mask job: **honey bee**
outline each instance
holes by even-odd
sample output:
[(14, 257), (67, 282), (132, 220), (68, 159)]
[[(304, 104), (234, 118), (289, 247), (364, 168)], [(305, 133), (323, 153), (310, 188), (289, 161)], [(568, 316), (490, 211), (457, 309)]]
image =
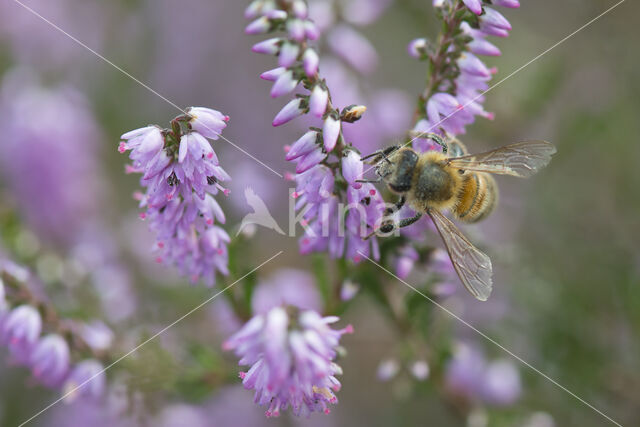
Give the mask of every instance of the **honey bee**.
[(442, 212), (447, 210), (458, 220), (473, 223), (486, 218), (494, 209), (498, 200), (498, 190), (496, 182), (490, 174), (508, 175), (525, 178), (533, 175), (548, 164), (556, 150), (553, 144), (545, 141), (529, 141), (512, 144), (479, 154), (470, 155), (462, 142), (451, 138), (446, 142), (436, 134), (427, 135), (444, 149), (441, 151), (430, 151), (419, 153), (408, 147), (393, 146), (366, 156), (363, 160), (371, 159), (368, 164), (375, 165), (378, 180), (364, 182), (384, 182), (391, 191), (400, 196), (398, 202), (384, 213), (387, 218), (407, 204), (416, 212), (416, 216), (396, 222), (392, 219), (384, 219), (380, 227), (369, 236), (381, 233), (390, 233), (397, 228), (406, 227), (416, 222), (425, 214), (429, 215), (442, 238), (457, 274), (468, 291), (476, 298), (483, 301), (487, 300), (492, 290), (492, 267), (490, 258), (474, 246)]

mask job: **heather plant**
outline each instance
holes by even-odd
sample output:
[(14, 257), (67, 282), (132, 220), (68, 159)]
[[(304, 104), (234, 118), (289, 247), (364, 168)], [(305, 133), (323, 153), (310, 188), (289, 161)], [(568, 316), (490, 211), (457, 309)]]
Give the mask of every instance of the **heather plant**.
[[(82, 5), (76, 0), (65, 0), (59, 11), (81, 10), (83, 32), (93, 17), (105, 15), (104, 23), (94, 29), (95, 43), (83, 46), (159, 100), (160, 106), (143, 109), (131, 87), (79, 66), (74, 51), (56, 42), (48, 49), (47, 33), (2, 17), (0, 59), (8, 58), (14, 67), (1, 67), (0, 111), (4, 119), (0, 147), (0, 341), (5, 367), (20, 376), (16, 384), (37, 396), (26, 411), (0, 404), (0, 419), (47, 425), (265, 425), (277, 416), (297, 425), (314, 416), (326, 423), (351, 421), (356, 396), (376, 406), (402, 409), (415, 402), (430, 415), (434, 400), (444, 404), (434, 419), (472, 426), (498, 425), (551, 426), (554, 420), (528, 399), (529, 378), (521, 375), (519, 362), (541, 373), (517, 355), (530, 344), (522, 341), (514, 353), (464, 319), (498, 323), (514, 308), (504, 287), (484, 303), (463, 296), (459, 270), (442, 244), (430, 216), (419, 217), (377, 173), (377, 165), (389, 163), (387, 146), (408, 147), (419, 153), (447, 152), (446, 142), (460, 137), (472, 152), (481, 151), (467, 135), (478, 120), (486, 128), (496, 128), (508, 106), (487, 103), (492, 80), (498, 71), (494, 65), (513, 27), (505, 16), (521, 6), (519, 0), (250, 0), (241, 16), (228, 13), (238, 6), (187, 0), (176, 9), (154, 3)], [(401, 7), (404, 31), (393, 35), (396, 51), (425, 83), (416, 84), (396, 69), (386, 82), (376, 73), (391, 61), (382, 50), (380, 32), (395, 24)], [(494, 226), (470, 228), (474, 240), (489, 253), (515, 260), (519, 253), (483, 237), (498, 235)], [(106, 22), (117, 21), (121, 38), (133, 41), (118, 48), (122, 56), (102, 57), (101, 49), (110, 49)], [(265, 196), (259, 190), (270, 173), (282, 178)], [(551, 302), (545, 313), (551, 317), (563, 311)], [(289, 206), (289, 227), (281, 226), (285, 206)], [(206, 107), (180, 108), (174, 99)], [(130, 11), (130, 20), (115, 18), (123, 8)], [(229, 33), (226, 40), (213, 30), (219, 26)], [(250, 184), (236, 192), (235, 180)], [(131, 70), (116, 63), (129, 59)], [(256, 104), (248, 93), (266, 99)], [(135, 75), (148, 71), (149, 82)], [(148, 19), (149, 30), (136, 22)], [(180, 110), (169, 115), (163, 107)]]

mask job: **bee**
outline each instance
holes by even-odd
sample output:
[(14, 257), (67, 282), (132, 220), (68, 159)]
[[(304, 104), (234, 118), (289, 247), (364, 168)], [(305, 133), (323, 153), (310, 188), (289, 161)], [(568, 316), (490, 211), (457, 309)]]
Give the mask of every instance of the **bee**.
[(508, 175), (524, 178), (532, 176), (548, 164), (556, 150), (553, 144), (545, 141), (529, 141), (512, 144), (479, 154), (469, 154), (464, 144), (456, 139), (448, 138), (447, 143), (436, 134), (428, 134), (430, 138), (442, 147), (442, 151), (430, 151), (419, 153), (409, 147), (392, 146), (362, 158), (375, 167), (378, 180), (362, 180), (366, 182), (384, 182), (391, 192), (400, 196), (398, 202), (384, 213), (387, 218), (399, 210), (406, 204), (416, 212), (415, 216), (397, 222), (391, 219), (384, 219), (379, 228), (366, 238), (381, 233), (388, 234), (395, 230), (413, 224), (426, 214), (431, 218), (442, 238), (455, 270), (467, 290), (477, 299), (487, 301), (492, 289), (492, 267), (490, 258), (474, 246), (442, 212), (449, 211), (454, 218), (465, 222), (474, 223), (487, 217), (494, 209), (498, 201), (498, 185), (490, 174)]

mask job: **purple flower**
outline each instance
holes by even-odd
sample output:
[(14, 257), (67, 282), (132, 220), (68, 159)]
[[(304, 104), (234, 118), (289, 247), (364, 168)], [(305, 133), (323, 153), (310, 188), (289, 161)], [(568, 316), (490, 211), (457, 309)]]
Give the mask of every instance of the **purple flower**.
[(277, 114), (272, 123), (274, 127), (280, 126), (298, 117), (304, 113), (303, 104), (303, 100), (298, 98), (292, 100), (282, 108), (282, 110)]
[(322, 117), (326, 112), (329, 95), (328, 91), (320, 85), (316, 85), (312, 91), (309, 102), (309, 107), (311, 114), (317, 117)]
[(94, 399), (103, 395), (106, 385), (106, 380), (103, 365), (98, 361), (94, 359), (88, 359), (80, 362), (72, 369), (65, 382), (63, 388), (63, 392), (66, 396), (65, 401), (72, 402), (79, 398), (87, 398)]
[(409, 55), (415, 58), (421, 58), (424, 54), (425, 50), (427, 46), (427, 40), (424, 38), (419, 38), (411, 41), (407, 48)]
[(258, 284), (252, 296), (252, 309), (255, 314), (265, 314), (275, 307), (283, 306), (287, 305), (294, 306), (302, 310), (307, 310), (320, 311), (322, 304), (321, 296), (317, 290), (314, 278), (310, 275), (302, 270), (289, 269), (283, 269), (278, 271), (268, 279)]
[(477, 399), (489, 405), (504, 406), (510, 405), (517, 401), (521, 393), (521, 384), (519, 372), (512, 362), (504, 360), (499, 360), (488, 363), (481, 352), (474, 348), (464, 344), (459, 344), (454, 353), (453, 357), (445, 367), (445, 382), (448, 392), (468, 400), (473, 400)]
[(512, 362), (507, 360), (497, 360), (489, 364), (485, 371), (482, 389), (482, 398), (486, 403), (497, 406), (506, 406), (514, 404), (519, 398), (522, 392), (522, 386), (519, 372)]
[[(140, 214), (141, 218), (149, 221), (151, 230), (157, 233), (157, 262), (167, 262), (175, 265), (194, 282), (202, 279), (210, 286), (214, 285), (216, 273), (228, 274), (228, 255), (226, 246), (230, 240), (228, 234), (214, 223), (226, 223), (225, 215), (214, 197), (220, 191), (228, 195), (228, 190), (219, 183), (231, 180), (229, 176), (220, 165), (216, 154), (211, 145), (198, 129), (213, 138), (218, 138), (228, 118), (218, 111), (206, 108), (192, 107), (186, 116), (174, 119), (174, 126), (180, 127), (181, 120), (188, 123), (188, 129), (177, 137), (176, 130), (161, 130), (154, 125), (122, 135), (126, 142), (120, 144), (120, 151), (131, 150), (130, 157), (133, 161), (132, 170), (142, 173), (141, 185), (147, 189), (146, 193), (138, 196), (140, 207), (145, 207), (146, 211)], [(152, 146), (153, 150), (142, 150), (145, 145)], [(160, 134), (162, 145), (156, 143)]]
[(327, 40), (331, 49), (346, 62), (362, 74), (367, 74), (373, 71), (377, 67), (378, 61), (378, 56), (375, 49), (368, 40), (357, 31), (346, 25), (340, 25), (332, 29), (328, 36)]
[(341, 368), (333, 362), (336, 356), (336, 348), (342, 335), (354, 331), (350, 325), (339, 331), (328, 326), (340, 319), (336, 317), (322, 317), (313, 311), (304, 311), (298, 314), (288, 315), (286, 308), (276, 307), (265, 314), (255, 316), (244, 327), (225, 342), (223, 348), (227, 350), (233, 350), (240, 359), (239, 365), (251, 366), (248, 371), (240, 373), (244, 387), (255, 391), (255, 403), (267, 407), (265, 414), (269, 417), (278, 415), (290, 406), (295, 416), (308, 416), (313, 412), (322, 412), (329, 413), (329, 404), (338, 403), (334, 393), (342, 387), (335, 376), (341, 374)]
[(290, 71), (284, 71), (276, 80), (272, 88), (271, 93), (272, 98), (276, 98), (289, 93), (295, 89), (298, 83), (297, 79), (294, 78), (293, 71), (289, 70)]
[(339, 119), (337, 119), (331, 115), (329, 115), (324, 122), (323, 129), (323, 137), (324, 147), (326, 152), (330, 152), (334, 149), (339, 137), (341, 129), (341, 123)]
[(471, 11), (477, 15), (481, 15), (483, 10), (482, 7), (482, 1), (480, 0), (463, 0), (463, 2)]
[(101, 172), (97, 159), (101, 138), (100, 131), (85, 97), (70, 87), (44, 88), (26, 69), (18, 69), (5, 74), (0, 92), (0, 114), (4, 119), (4, 137), (0, 142), (0, 175), (3, 181), (3, 185), (19, 208), (22, 220), (27, 225), (44, 241), (61, 244), (68, 248), (77, 237), (77, 231), (99, 217), (101, 204), (104, 199)]
[(362, 180), (363, 174), (363, 163), (361, 159), (359, 154), (352, 150), (348, 150), (342, 159), (342, 172), (345, 179), (349, 185), (356, 189), (360, 189), (362, 187), (362, 183), (356, 181), (358, 180)]
[(507, 7), (508, 8), (517, 8), (521, 5), (520, 4), (518, 0), (493, 0), (492, 3), (493, 4), (497, 6)]
[(413, 269), (416, 262), (419, 258), (418, 252), (411, 246), (407, 245), (400, 250), (395, 264), (395, 271), (398, 276), (402, 279), (406, 279), (410, 274)]
[(205, 137), (216, 140), (220, 137), (222, 130), (226, 127), (229, 120), (229, 116), (224, 115), (218, 111), (213, 109), (198, 107), (192, 107), (187, 110), (187, 112), (190, 117), (189, 123), (194, 130)]
[(7, 345), (12, 355), (18, 363), (27, 364), (40, 335), (42, 328), (42, 320), (38, 310), (29, 305), (22, 305), (15, 308), (8, 313), (1, 326), (1, 334), (2, 342)]
[(69, 347), (65, 339), (58, 335), (52, 334), (41, 338), (34, 348), (30, 358), (30, 364), (34, 377), (38, 379), (45, 386), (53, 388), (59, 386), (65, 378), (69, 370), (70, 354)]
[(317, 143), (318, 137), (318, 132), (311, 130), (306, 133), (287, 149), (287, 152), (285, 157), (287, 161), (295, 160), (301, 156), (305, 155), (309, 153), (315, 149), (319, 147)]
[(311, 49), (307, 49), (303, 56), (303, 65), (305, 72), (308, 77), (312, 77), (314, 75), (318, 72), (319, 61), (319, 57), (315, 50)]

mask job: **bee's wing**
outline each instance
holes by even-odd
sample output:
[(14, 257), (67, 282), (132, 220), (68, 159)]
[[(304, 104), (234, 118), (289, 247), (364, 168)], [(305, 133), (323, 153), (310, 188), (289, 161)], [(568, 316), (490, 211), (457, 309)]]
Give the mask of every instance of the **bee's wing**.
[(486, 301), (491, 294), (492, 286), (492, 267), (490, 258), (485, 254), (476, 248), (444, 214), (434, 209), (430, 209), (428, 212), (441, 236), (444, 242), (456, 272), (467, 289), (474, 297), (482, 301)]
[(448, 159), (448, 164), (456, 168), (478, 172), (484, 172), (521, 177), (528, 177), (534, 175), (539, 170), (547, 165), (550, 161), (552, 155), (556, 153), (556, 149), (554, 145), (548, 142), (535, 140), (517, 143), (509, 145), (487, 152)]

